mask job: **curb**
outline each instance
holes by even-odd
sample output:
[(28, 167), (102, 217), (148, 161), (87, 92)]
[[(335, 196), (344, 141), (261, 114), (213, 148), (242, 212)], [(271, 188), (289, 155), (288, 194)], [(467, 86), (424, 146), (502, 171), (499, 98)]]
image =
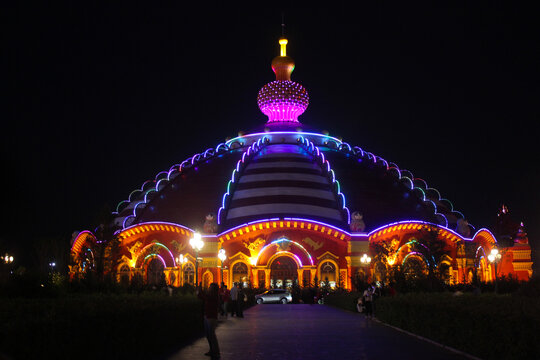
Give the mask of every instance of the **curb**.
[(459, 350), (432, 340), (410, 332), (405, 330), (386, 323), (376, 318), (372, 318), (371, 320), (396, 330), (402, 332), (411, 336), (430, 343), (460, 355), (472, 360), (482, 360), (482, 359)]

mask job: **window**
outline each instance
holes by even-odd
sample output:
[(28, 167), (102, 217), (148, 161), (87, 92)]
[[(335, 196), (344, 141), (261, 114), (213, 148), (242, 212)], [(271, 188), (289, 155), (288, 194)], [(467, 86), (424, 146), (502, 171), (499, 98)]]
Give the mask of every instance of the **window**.
[(195, 274), (193, 266), (191, 263), (189, 263), (184, 266), (184, 284), (194, 284), (194, 276)]

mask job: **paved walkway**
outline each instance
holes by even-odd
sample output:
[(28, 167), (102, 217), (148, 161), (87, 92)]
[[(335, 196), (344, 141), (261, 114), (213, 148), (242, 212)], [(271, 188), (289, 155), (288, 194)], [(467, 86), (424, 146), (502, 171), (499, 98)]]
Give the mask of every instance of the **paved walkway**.
[[(230, 318), (224, 321), (218, 326), (217, 335), (221, 351), (221, 359), (226, 360), (326, 359), (401, 359), (463, 359), (463, 357), (440, 347), (367, 319), (361, 315), (322, 305), (286, 304), (266, 304), (255, 306), (244, 312), (244, 318)], [(211, 359), (203, 355), (209, 348), (206, 338), (202, 338), (173, 356), (170, 360), (186, 360)]]

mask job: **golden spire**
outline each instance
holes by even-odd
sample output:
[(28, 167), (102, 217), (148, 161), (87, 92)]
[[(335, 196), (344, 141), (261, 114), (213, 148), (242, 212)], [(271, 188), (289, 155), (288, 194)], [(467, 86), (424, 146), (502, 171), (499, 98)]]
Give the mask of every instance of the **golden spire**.
[(286, 56), (286, 47), (288, 43), (288, 40), (286, 38), (282, 37), (279, 41), (280, 47), (280, 56)]
[(280, 56), (275, 57), (272, 62), (272, 68), (276, 76), (276, 80), (291, 80), (291, 74), (294, 69), (295, 65), (294, 60), (290, 57), (286, 55), (286, 47), (289, 41), (283, 36), (279, 39), (280, 51)]

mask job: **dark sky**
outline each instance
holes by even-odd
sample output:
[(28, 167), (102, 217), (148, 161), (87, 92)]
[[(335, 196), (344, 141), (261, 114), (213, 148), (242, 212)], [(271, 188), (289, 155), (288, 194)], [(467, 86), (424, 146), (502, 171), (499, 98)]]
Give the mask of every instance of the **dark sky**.
[(132, 191), (160, 171), (265, 121), (256, 104), (257, 91), (274, 77), (269, 64), (277, 53), (282, 9), (287, 23), (288, 53), (297, 61), (293, 79), (305, 85), (310, 95), (310, 106), (300, 120), (398, 164), (440, 191), (477, 227), (491, 227), (500, 204), (506, 203), (517, 220), (525, 221), (531, 241), (540, 242), (540, 182), (538, 141), (540, 58), (538, 10), (506, 1), (480, 5), (475, 2), (454, 2), (420, 7), (409, 2), (362, 2), (354, 8), (344, 2), (329, 2), (326, 7), (284, 5), (281, 10), (275, 1), (263, 7), (231, 7), (229, 2), (186, 6), (182, 1), (163, 5), (109, 2), (96, 5), (89, 2), (51, 3), (12, 2), (3, 6), (1, 65), (4, 90), (2, 110), (3, 239), (13, 243), (30, 242), (41, 236), (69, 236), (72, 231), (92, 228), (105, 203), (112, 209)]

